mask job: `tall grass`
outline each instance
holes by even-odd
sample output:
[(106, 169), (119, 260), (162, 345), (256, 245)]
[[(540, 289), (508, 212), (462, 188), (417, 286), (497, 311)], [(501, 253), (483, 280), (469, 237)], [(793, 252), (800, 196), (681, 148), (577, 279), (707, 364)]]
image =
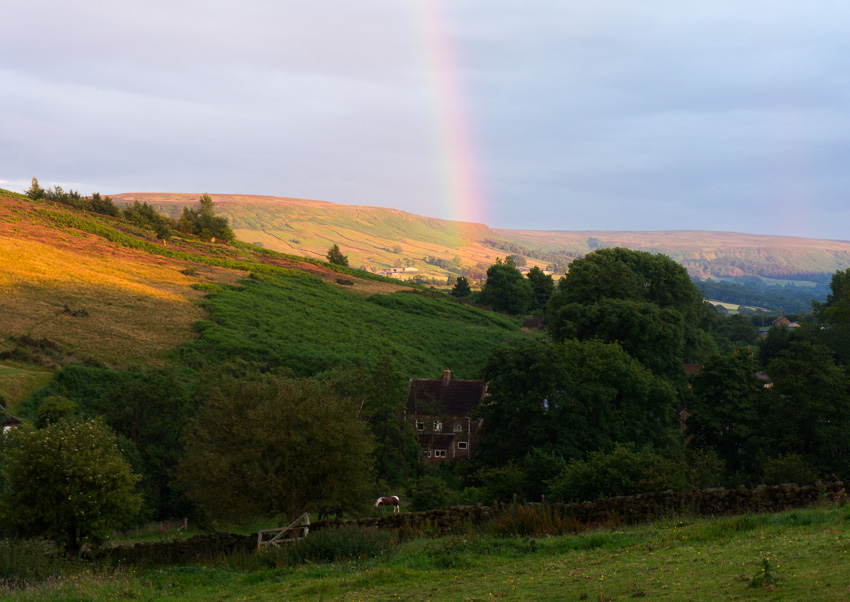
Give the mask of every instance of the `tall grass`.
[(516, 504), (510, 506), (490, 522), (489, 528), (495, 534), (501, 536), (535, 537), (581, 533), (584, 529), (584, 525), (578, 520), (564, 514), (558, 507), (545, 504), (523, 505)]
[(52, 576), (66, 572), (68, 568), (68, 564), (56, 551), (53, 547), (46, 542), (34, 540), (0, 539), (0, 589), (25, 587), (43, 581)]
[(373, 528), (368, 528), (347, 526), (336, 528), (327, 528), (312, 532), (308, 536), (293, 543), (285, 544), (278, 548), (273, 548), (261, 554), (278, 566), (292, 566), (308, 563), (366, 559), (380, 557), (389, 554), (399, 541), (394, 533)]

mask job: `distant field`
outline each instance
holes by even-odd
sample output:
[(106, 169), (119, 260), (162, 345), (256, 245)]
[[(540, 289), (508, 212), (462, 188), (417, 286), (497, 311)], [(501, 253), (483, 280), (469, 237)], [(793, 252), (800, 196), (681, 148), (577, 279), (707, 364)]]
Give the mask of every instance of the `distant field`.
[[(707, 301), (713, 305), (717, 305), (723, 307), (731, 313), (738, 313), (738, 311), (741, 306), (740, 304), (729, 303), (708, 299)], [(756, 312), (762, 312), (766, 313), (769, 311), (763, 308), (749, 306), (743, 306), (746, 308), (752, 310)]]

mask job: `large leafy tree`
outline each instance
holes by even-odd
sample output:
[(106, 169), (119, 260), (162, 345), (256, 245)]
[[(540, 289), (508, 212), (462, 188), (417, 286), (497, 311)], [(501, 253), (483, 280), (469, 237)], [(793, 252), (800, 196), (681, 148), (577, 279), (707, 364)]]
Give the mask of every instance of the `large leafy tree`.
[(767, 409), (764, 384), (757, 376), (757, 365), (751, 353), (745, 349), (736, 353), (709, 358), (701, 372), (693, 378), (693, 401), (688, 405), (687, 432), (694, 437), (693, 444), (699, 447), (715, 450), (730, 471), (755, 474), (764, 459), (763, 449), (767, 442), (763, 439), (765, 413)]
[(487, 278), (482, 288), (479, 299), (480, 303), (487, 305), (497, 310), (516, 315), (523, 313), (532, 305), (532, 288), (530, 282), (520, 273), (511, 257), (507, 257), (503, 263), (500, 258), (487, 271)]
[(629, 300), (607, 298), (591, 304), (571, 303), (559, 308), (557, 316), (549, 331), (556, 340), (576, 339), (581, 340), (598, 340), (606, 342), (618, 342), (626, 352), (656, 374), (674, 378), (681, 370), (684, 342), (684, 321), (681, 313), (671, 309), (663, 309), (652, 303)]
[(481, 408), (483, 438), (480, 457), (486, 464), (499, 465), (522, 458), (532, 447), (567, 458), (582, 457), (589, 451), (608, 449), (616, 442), (634, 441), (639, 445), (661, 445), (667, 442), (672, 432), (675, 392), (670, 384), (654, 375), (615, 344), (589, 341), (568, 340), (557, 345), (524, 344), (496, 349), (488, 360), (483, 375), (488, 381), (489, 403)]
[(531, 309), (537, 312), (544, 312), (549, 301), (555, 289), (555, 285), (552, 276), (543, 272), (538, 266), (534, 266), (528, 271), (527, 278), (531, 286), (532, 296)]
[[(568, 273), (559, 283), (558, 290), (550, 301), (547, 322), (555, 340), (577, 337), (583, 340), (593, 339), (621, 342), (626, 350), (659, 374), (670, 377), (672, 368), (684, 361), (698, 361), (715, 349), (713, 341), (706, 331), (713, 317), (700, 292), (691, 281), (685, 269), (667, 256), (620, 248), (605, 248), (573, 261)], [(646, 339), (655, 340), (658, 344), (649, 343)]]
[(364, 500), (371, 487), (371, 456), (374, 444), (366, 422), (357, 418), (358, 405), (326, 386), (310, 380), (288, 379), (268, 374), (253, 373), (245, 377), (224, 375), (207, 389), (207, 400), (200, 407), (186, 439), (185, 454), (177, 469), (178, 482), (213, 518), (244, 522), (260, 517), (294, 516), (306, 509), (353, 506)]
[(365, 393), (364, 412), (375, 438), (374, 465), (377, 477), (391, 484), (401, 483), (413, 473), (413, 469), (418, 462), (419, 450), (415, 436), (409, 423), (403, 419), (403, 415), (407, 392), (407, 381), (395, 368), (391, 356), (384, 354), (379, 357), (372, 375), (368, 380)]
[(24, 426), (9, 433), (2, 443), (3, 461), (8, 487), (0, 501), (0, 511), (4, 524), (20, 535), (47, 537), (63, 547), (69, 557), (76, 557), (84, 544), (98, 544), (104, 541), (111, 531), (134, 516), (141, 504), (141, 496), (134, 490), (138, 479), (118, 449), (115, 436), (103, 422), (96, 420), (81, 422), (63, 420), (40, 429)]
[(850, 364), (850, 269), (843, 271), (838, 271), (832, 276), (830, 284), (831, 291), (824, 302), (812, 302), (816, 320), (822, 328), (818, 333), (818, 338), (830, 347), (836, 355), (839, 362), (843, 364)]
[(767, 368), (774, 386), (770, 389), (770, 412), (766, 414), (766, 428), (772, 436), (772, 455), (793, 453), (799, 455), (824, 474), (836, 473), (845, 478), (850, 474), (850, 385), (846, 371), (835, 364), (830, 350), (826, 346), (807, 342), (795, 342), (787, 349), (778, 353)]

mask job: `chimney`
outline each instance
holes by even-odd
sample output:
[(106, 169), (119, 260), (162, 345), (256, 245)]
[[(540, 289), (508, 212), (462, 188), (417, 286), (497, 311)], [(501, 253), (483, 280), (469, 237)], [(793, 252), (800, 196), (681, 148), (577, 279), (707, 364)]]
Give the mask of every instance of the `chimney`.
[(442, 383), (445, 387), (446, 386), (450, 383), (451, 379), (451, 371), (449, 370), (444, 370), (443, 374)]

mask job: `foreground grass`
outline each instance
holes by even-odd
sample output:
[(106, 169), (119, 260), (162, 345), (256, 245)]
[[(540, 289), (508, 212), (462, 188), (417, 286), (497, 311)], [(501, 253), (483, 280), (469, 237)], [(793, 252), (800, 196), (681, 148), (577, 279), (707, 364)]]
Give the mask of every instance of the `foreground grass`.
[(232, 558), (211, 566), (82, 570), (28, 589), (0, 591), (9, 601), (168, 600), (178, 601), (223, 600), (243, 601), (314, 600), (430, 600), (453, 601), (486, 600), (762, 600), (846, 600), (850, 595), (850, 575), (847, 552), (850, 547), (850, 512), (845, 508), (832, 508), (707, 520), (671, 519), (644, 526), (593, 531), (575, 536), (511, 539), (476, 536), (411, 541), (382, 557), (290, 568), (263, 568), (253, 558)]

